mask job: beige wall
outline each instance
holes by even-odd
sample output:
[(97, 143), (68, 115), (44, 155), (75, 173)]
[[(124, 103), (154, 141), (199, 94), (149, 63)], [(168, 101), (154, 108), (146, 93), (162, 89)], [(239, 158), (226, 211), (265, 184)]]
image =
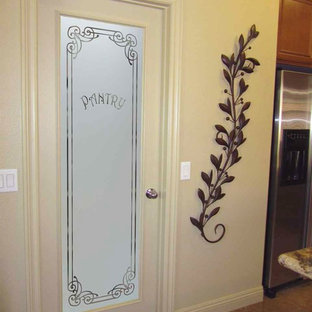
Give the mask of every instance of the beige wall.
[[(201, 0), (184, 0), (182, 78), (180, 156), (182, 161), (192, 161), (192, 176), (190, 181), (181, 181), (179, 189), (176, 282), (176, 309), (183, 308), (202, 303), (221, 298), (260, 287), (262, 280), (262, 272), (269, 165), (271, 126), (272, 122), (278, 7), (278, 0), (223, 0), (219, 1)], [(230, 55), (240, 33), (246, 34), (252, 24), (256, 25), (261, 34), (252, 44), (252, 49), (248, 53), (259, 60), (261, 64), (253, 74), (246, 78), (250, 86), (244, 98), (253, 104), (246, 114), (251, 120), (244, 132), (247, 140), (240, 148), (242, 160), (231, 169), (230, 174), (236, 177), (234, 182), (223, 187), (226, 195), (220, 202), (221, 209), (214, 221), (224, 223), (227, 230), (224, 239), (216, 244), (209, 244), (202, 239), (199, 232), (189, 221), (190, 216), (199, 216), (201, 204), (196, 194), (198, 187), (205, 188), (200, 176), (200, 172), (212, 169), (209, 158), (211, 153), (220, 154), (220, 148), (214, 141), (215, 132), (214, 125), (218, 123), (224, 124), (224, 114), (218, 109), (218, 103), (224, 101), (225, 82), (221, 75), (223, 67), (220, 58), (221, 54)]]
[[(192, 179), (180, 183), (179, 195), (176, 282), (176, 309), (183, 308), (261, 286), (268, 172), (272, 111), (278, 0), (184, 0), (184, 19), (181, 110), (181, 160), (188, 160), (192, 162)], [(252, 119), (245, 131), (247, 142), (241, 147), (242, 161), (230, 171), (237, 179), (225, 188), (227, 195), (222, 201), (221, 212), (215, 217), (216, 221), (224, 223), (227, 229), (226, 235), (222, 241), (215, 245), (211, 245), (203, 241), (198, 232), (189, 222), (189, 217), (199, 215), (200, 204), (196, 194), (196, 189), (203, 186), (200, 177), (200, 171), (210, 169), (209, 157), (210, 153), (219, 153), (219, 148), (214, 142), (214, 124), (223, 122), (224, 115), (218, 110), (217, 103), (223, 101), (224, 82), (221, 76), (222, 65), (220, 61), (220, 53), (231, 54), (235, 40), (241, 32), (245, 33), (254, 22), (261, 34), (252, 45), (251, 55), (260, 60), (261, 65), (248, 81), (250, 85), (246, 97), (252, 101), (252, 106), (246, 114)], [(21, 180), (22, 149), (21, 128), (21, 102), (20, 0), (0, 0), (1, 45), (0, 106), (0, 168), (18, 168)], [(0, 311), (11, 312), (25, 312), (26, 302), (25, 271), (25, 252), (21, 182), (20, 192), (0, 194)]]
[(20, 40), (20, 2), (17, 0), (0, 0), (0, 26), (1, 32), (0, 41), (1, 51), (0, 66), (1, 70), (0, 77), (0, 91), (1, 95), (0, 104), (0, 169), (6, 169), (17, 168), (19, 176), (19, 192), (4, 193), (0, 193), (0, 302), (0, 312), (25, 312), (26, 302), (24, 230), (23, 221), (24, 223), (22, 195), (21, 174), (22, 163), (21, 116), (21, 48), (19, 44)]

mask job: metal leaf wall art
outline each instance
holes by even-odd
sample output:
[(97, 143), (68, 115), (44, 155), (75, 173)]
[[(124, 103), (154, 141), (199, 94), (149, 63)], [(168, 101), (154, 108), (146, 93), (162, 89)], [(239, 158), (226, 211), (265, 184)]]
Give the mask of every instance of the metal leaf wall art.
[(256, 29), (256, 25), (252, 25), (246, 40), (241, 33), (238, 42), (238, 52), (233, 54), (229, 57), (225, 55), (220, 56), (223, 64), (224, 64), (223, 75), (226, 81), (227, 86), (224, 92), (226, 96), (224, 103), (219, 103), (219, 107), (226, 115), (226, 125), (224, 126), (219, 124), (215, 125), (217, 131), (215, 140), (222, 148), (222, 153), (218, 156), (211, 154), (210, 158), (213, 168), (209, 173), (201, 172), (201, 178), (205, 183), (207, 188), (206, 192), (199, 188), (198, 191), (198, 196), (202, 204), (202, 209), (199, 218), (190, 217), (191, 223), (198, 229), (205, 240), (210, 243), (215, 243), (220, 241), (223, 237), (225, 233), (225, 226), (220, 223), (215, 226), (214, 231), (218, 238), (214, 239), (208, 238), (205, 232), (205, 227), (210, 220), (219, 213), (220, 207), (216, 207), (216, 202), (223, 198), (225, 194), (222, 189), (225, 183), (230, 183), (234, 180), (234, 176), (229, 175), (229, 169), (234, 165), (239, 162), (241, 158), (238, 149), (246, 140), (243, 133), (243, 129), (248, 123), (250, 119), (245, 116), (246, 111), (250, 108), (251, 103), (243, 98), (243, 96), (249, 87), (245, 80), (247, 76), (254, 72), (255, 67), (260, 65), (257, 59), (251, 57), (247, 57), (246, 52), (251, 49), (250, 44), (252, 40), (258, 37), (259, 33)]

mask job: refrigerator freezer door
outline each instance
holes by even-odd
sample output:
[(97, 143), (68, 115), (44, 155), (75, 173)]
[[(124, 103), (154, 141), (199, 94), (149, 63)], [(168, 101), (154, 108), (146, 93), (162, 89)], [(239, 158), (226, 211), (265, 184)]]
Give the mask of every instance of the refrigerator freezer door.
[(279, 255), (285, 252), (300, 249), (306, 246), (306, 239), (308, 228), (308, 200), (310, 188), (310, 162), (311, 154), (309, 145), (311, 114), (312, 75), (289, 71), (278, 71), (277, 76), (277, 85), (273, 134), (270, 179), (265, 257), (264, 272), (264, 287), (270, 289), (281, 285), (299, 278), (298, 275), (280, 266), (277, 260)]

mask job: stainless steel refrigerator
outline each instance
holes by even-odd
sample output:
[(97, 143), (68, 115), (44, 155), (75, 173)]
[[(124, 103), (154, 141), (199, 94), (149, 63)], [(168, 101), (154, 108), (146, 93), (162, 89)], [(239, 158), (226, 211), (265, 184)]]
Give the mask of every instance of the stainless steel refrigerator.
[(279, 255), (287, 251), (291, 251), (303, 248), (311, 244), (310, 212), (311, 166), (311, 146), (310, 142), (311, 132), (312, 86), (312, 74), (283, 70), (277, 70), (276, 85), (271, 161), (268, 208), (263, 283), (265, 294), (274, 298), (276, 290), (287, 283), (297, 280), (300, 276), (279, 265), (277, 260)]

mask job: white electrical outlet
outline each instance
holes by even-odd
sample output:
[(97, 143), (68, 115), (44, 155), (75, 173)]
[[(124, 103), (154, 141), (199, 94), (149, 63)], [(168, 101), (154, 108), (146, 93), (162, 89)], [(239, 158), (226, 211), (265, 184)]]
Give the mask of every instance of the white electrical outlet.
[(0, 169), (0, 192), (10, 192), (17, 191), (18, 189), (17, 173), (17, 169)]

